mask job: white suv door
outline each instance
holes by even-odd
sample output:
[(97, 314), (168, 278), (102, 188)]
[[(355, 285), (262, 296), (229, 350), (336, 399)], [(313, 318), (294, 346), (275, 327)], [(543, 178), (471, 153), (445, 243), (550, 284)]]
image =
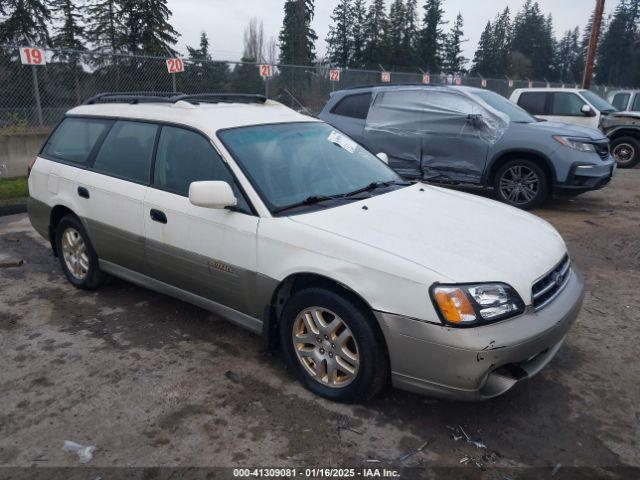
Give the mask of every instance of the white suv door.
[[(256, 289), (256, 246), (259, 217), (253, 215), (225, 162), (205, 136), (192, 130), (170, 126), (163, 126), (159, 137), (151, 187), (147, 193), (144, 204), (144, 227), (146, 238), (146, 255), (151, 277), (183, 290), (254, 317), (258, 317), (262, 312), (256, 311), (255, 293)], [(211, 209), (192, 205), (188, 197), (189, 187), (192, 182), (207, 180), (226, 181), (231, 185), (238, 200), (238, 206), (231, 209)]]
[(148, 187), (154, 146), (159, 127), (155, 124), (135, 121), (116, 121), (101, 146), (91, 169), (82, 170), (76, 179), (81, 210), (80, 214), (85, 221), (91, 241), (100, 259), (139, 272), (144, 272), (146, 267), (144, 257), (143, 200)]

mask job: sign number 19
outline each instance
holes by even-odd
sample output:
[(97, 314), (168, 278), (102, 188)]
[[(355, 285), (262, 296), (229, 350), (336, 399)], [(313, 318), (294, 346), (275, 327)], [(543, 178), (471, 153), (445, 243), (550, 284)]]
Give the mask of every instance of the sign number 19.
[(44, 52), (42, 49), (29, 47), (20, 47), (20, 55), (21, 63), (25, 65), (45, 65), (45, 60)]

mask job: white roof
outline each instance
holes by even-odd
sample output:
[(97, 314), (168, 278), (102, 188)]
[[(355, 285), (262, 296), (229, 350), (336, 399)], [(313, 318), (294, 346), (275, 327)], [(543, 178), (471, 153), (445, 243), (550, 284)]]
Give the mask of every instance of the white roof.
[(229, 128), (263, 124), (320, 121), (309, 116), (301, 114), (277, 102), (269, 100), (265, 104), (253, 103), (203, 103), (196, 105), (182, 101), (175, 103), (141, 103), (137, 104), (121, 103), (103, 103), (79, 106), (68, 111), (67, 115), (74, 115), (145, 120), (172, 123), (193, 127), (213, 137), (218, 130)]
[(586, 89), (578, 88), (570, 88), (552, 87), (546, 88), (548, 87), (537, 87), (533, 88), (519, 88), (514, 90), (514, 92), (522, 93), (527, 92), (582, 92)]

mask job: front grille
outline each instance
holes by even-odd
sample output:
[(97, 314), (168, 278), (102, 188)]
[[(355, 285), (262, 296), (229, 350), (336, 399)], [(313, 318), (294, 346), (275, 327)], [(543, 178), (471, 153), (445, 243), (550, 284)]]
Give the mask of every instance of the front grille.
[(610, 152), (610, 146), (608, 141), (604, 141), (606, 142), (601, 142), (595, 143), (593, 144), (595, 148), (596, 151), (601, 158), (601, 159), (606, 160), (609, 158)]
[(566, 255), (556, 267), (533, 285), (532, 290), (532, 299), (535, 310), (539, 310), (543, 308), (553, 301), (566, 285), (570, 277), (570, 258)]

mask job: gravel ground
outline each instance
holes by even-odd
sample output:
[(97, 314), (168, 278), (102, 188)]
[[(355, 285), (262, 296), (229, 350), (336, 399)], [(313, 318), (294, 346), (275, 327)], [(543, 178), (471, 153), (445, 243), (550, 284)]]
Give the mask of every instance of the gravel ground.
[[(0, 467), (0, 476), (20, 473), (6, 466), (77, 467), (79, 457), (62, 451), (64, 439), (98, 446), (90, 467), (211, 466), (422, 466), (461, 467), (487, 475), (524, 475), (524, 467), (546, 467), (559, 478), (573, 467), (593, 467), (588, 471), (572, 471), (581, 478), (640, 478), (640, 470), (615, 469), (627, 466), (640, 467), (640, 295), (640, 169), (620, 171), (610, 187), (570, 200), (554, 201), (535, 213), (550, 221), (565, 237), (575, 264), (585, 275), (587, 290), (583, 311), (556, 359), (536, 377), (495, 400), (469, 404), (435, 400), (390, 389), (366, 405), (342, 405), (317, 398), (297, 384), (278, 356), (264, 351), (261, 339), (193, 306), (117, 280), (95, 292), (78, 291), (66, 282), (56, 260), (22, 214), (0, 219), (0, 263), (24, 259), (22, 266), (0, 268)], [(486, 450), (460, 439), (461, 429), (472, 438), (483, 439)], [(433, 478), (449, 478), (445, 468)]]

